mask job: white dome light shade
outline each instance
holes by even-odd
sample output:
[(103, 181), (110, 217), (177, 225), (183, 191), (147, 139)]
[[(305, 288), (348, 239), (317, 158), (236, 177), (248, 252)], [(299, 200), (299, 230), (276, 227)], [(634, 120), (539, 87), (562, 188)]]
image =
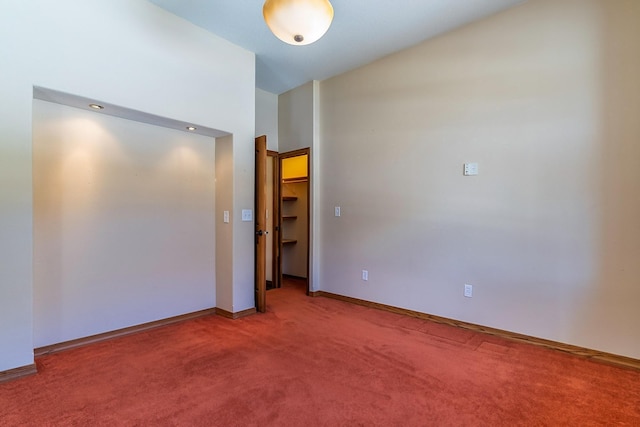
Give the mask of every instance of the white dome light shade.
[(263, 14), (265, 21), (270, 29), (280, 40), (292, 45), (308, 45), (320, 39), (330, 27), (334, 13), (331, 3), (327, 0), (266, 0), (263, 7)]

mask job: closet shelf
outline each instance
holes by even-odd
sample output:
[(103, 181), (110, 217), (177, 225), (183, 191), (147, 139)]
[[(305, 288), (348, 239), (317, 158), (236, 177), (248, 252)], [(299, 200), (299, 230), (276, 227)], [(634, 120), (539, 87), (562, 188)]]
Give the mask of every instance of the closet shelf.
[(283, 245), (292, 244), (296, 244), (297, 242), (297, 240), (293, 239), (283, 239), (282, 242)]
[(296, 196), (283, 196), (282, 199), (284, 201), (295, 201), (299, 198)]
[(282, 219), (285, 220), (293, 220), (297, 219), (297, 215), (282, 215)]
[(304, 176), (305, 177), (299, 177), (283, 178), (282, 181), (283, 184), (298, 183), (303, 183), (308, 181), (308, 177)]

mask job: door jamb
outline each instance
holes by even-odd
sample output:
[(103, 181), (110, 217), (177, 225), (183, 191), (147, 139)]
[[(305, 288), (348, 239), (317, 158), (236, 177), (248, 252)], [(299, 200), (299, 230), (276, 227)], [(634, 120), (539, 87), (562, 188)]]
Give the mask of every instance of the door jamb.
[(280, 184), (279, 186), (280, 169), (279, 152), (267, 149), (267, 159), (272, 162), (272, 189), (273, 189), (271, 210), (272, 220), (272, 261), (271, 265), (272, 273), (272, 284), (274, 288), (281, 288), (281, 259), (280, 236), (281, 225), (280, 210)]
[[(278, 196), (279, 212), (282, 212), (282, 199), (280, 196), (282, 187), (282, 160), (288, 158), (301, 156), (307, 154), (307, 204), (306, 208), (307, 220), (307, 228), (306, 232), (307, 236), (306, 261), (306, 279), (307, 285), (305, 294), (310, 295), (310, 286), (311, 284), (309, 275), (310, 267), (310, 259), (311, 237), (310, 233), (311, 227), (311, 218), (310, 214), (311, 202), (311, 196), (310, 192), (311, 188), (311, 182), (312, 176), (310, 167), (311, 165), (311, 149), (308, 147), (278, 154)], [(279, 274), (278, 279), (281, 284), (282, 282), (282, 259), (280, 256), (279, 263)], [(279, 233), (278, 241), (280, 254), (282, 251), (281, 234)], [(278, 221), (281, 225), (281, 219), (279, 214)]]

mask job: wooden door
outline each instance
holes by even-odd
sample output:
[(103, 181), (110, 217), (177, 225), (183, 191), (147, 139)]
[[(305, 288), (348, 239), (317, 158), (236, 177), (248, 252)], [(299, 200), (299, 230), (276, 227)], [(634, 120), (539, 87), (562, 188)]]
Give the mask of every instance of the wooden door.
[(271, 269), (272, 288), (281, 288), (280, 263), (280, 226), (281, 228), (280, 216), (279, 189), (280, 191), (279, 161), (278, 152), (267, 150), (267, 162), (271, 164), (272, 172), (270, 187), (271, 189), (271, 202), (267, 207), (269, 213), (268, 215), (267, 222), (271, 221), (271, 230), (270, 228), (272, 246), (271, 247), (271, 265), (267, 264), (267, 269)]
[(257, 312), (266, 312), (266, 239), (267, 228), (266, 219), (266, 175), (267, 155), (266, 136), (260, 136), (255, 139), (255, 249), (255, 303)]

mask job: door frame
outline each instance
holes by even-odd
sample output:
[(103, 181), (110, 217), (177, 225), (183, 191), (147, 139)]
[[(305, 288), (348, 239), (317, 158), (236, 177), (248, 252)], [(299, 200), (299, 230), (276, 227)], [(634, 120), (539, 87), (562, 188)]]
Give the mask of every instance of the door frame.
[[(306, 212), (307, 220), (307, 228), (306, 232), (307, 236), (306, 261), (306, 294), (310, 296), (310, 287), (311, 283), (309, 275), (310, 270), (311, 226), (311, 217), (310, 213), (311, 205), (311, 193), (310, 195), (312, 174), (311, 173), (311, 149), (308, 147), (278, 154), (278, 196), (279, 212), (282, 212), (282, 197), (279, 196), (282, 194), (282, 161), (283, 159), (307, 155), (307, 182), (306, 186), (307, 196)], [(279, 272), (278, 281), (282, 284), (282, 257), (279, 258)], [(279, 253), (282, 254), (282, 243), (281, 232), (278, 236)], [(278, 229), (281, 230), (281, 215), (279, 214), (278, 218)]]
[(272, 161), (272, 188), (273, 190), (271, 211), (272, 219), (272, 263), (271, 267), (272, 271), (272, 284), (274, 288), (281, 288), (281, 266), (280, 229), (281, 225), (280, 210), (280, 184), (279, 186), (280, 168), (279, 154), (277, 151), (267, 150), (267, 161)]

